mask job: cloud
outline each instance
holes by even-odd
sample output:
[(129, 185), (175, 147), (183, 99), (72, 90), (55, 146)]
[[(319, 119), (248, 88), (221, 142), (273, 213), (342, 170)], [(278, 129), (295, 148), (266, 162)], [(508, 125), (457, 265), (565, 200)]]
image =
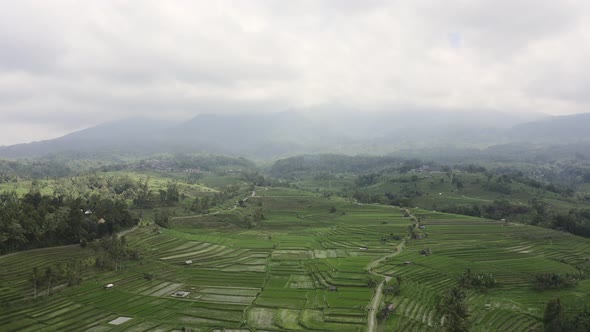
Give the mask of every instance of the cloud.
[[(323, 105), (342, 105), (359, 110), (421, 108), (517, 112), (574, 113), (587, 111), (590, 79), (582, 69), (590, 66), (590, 10), (585, 1), (516, 0), (507, 2), (462, 0), (373, 1), (118, 1), (77, 2), (64, 0), (51, 2), (23, 1), (4, 3), (0, 16), (0, 113), (4, 123), (32, 124), (38, 133), (45, 123), (47, 134), (88, 126), (104, 121), (139, 115), (176, 118), (184, 118), (206, 112), (278, 111)], [(23, 133), (17, 139), (30, 140), (37, 136)], [(6, 134), (0, 137), (0, 145), (9, 142)]]

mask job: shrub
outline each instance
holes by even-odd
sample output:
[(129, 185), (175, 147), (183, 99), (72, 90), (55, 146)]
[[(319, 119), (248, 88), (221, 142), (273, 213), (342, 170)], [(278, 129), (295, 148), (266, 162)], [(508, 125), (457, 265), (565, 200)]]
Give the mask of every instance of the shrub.
[(432, 250), (429, 248), (425, 248), (420, 251), (420, 254), (424, 256), (430, 256), (432, 254)]
[(485, 291), (489, 288), (492, 288), (496, 286), (496, 282), (494, 277), (492, 273), (471, 273), (469, 268), (467, 271), (463, 273), (459, 279), (459, 285), (464, 288), (469, 289), (476, 289), (480, 291)]
[(559, 274), (551, 272), (547, 272), (543, 273), (538, 273), (533, 276), (534, 287), (538, 290), (556, 289), (560, 289), (574, 286), (578, 283), (576, 282), (584, 276), (582, 272), (577, 273), (573, 273)]

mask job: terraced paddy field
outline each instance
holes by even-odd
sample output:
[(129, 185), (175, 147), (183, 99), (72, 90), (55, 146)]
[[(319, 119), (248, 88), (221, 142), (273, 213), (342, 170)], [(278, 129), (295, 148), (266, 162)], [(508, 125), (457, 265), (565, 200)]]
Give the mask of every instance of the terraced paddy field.
[[(414, 209), (409, 212), (396, 207), (377, 205), (362, 205), (342, 199), (321, 197), (311, 193), (288, 189), (258, 190), (245, 206), (226, 213), (242, 216), (259, 207), (266, 217), (249, 230), (226, 222), (226, 216), (197, 216), (173, 220), (171, 229), (157, 229), (152, 225), (141, 227), (126, 235), (128, 245), (142, 252), (143, 260), (126, 262), (121, 272), (87, 269), (81, 285), (56, 289), (53, 295), (33, 298), (30, 277), (33, 266), (41, 268), (53, 262), (81, 258), (92, 260), (94, 251), (74, 246), (36, 250), (0, 257), (0, 331), (179, 331), (186, 327), (196, 331), (286, 331), (303, 330), (326, 331), (406, 330), (417, 331), (435, 330), (441, 323), (441, 315), (437, 307), (440, 296), (457, 283), (458, 276), (465, 270), (493, 273), (499, 285), (484, 293), (469, 291), (468, 300), (473, 331), (528, 331), (542, 329), (543, 308), (549, 299), (560, 297), (566, 306), (573, 308), (590, 302), (590, 280), (582, 280), (573, 288), (541, 292), (533, 290), (532, 275), (538, 272), (571, 272), (590, 258), (590, 241), (563, 233), (540, 228)], [(383, 296), (377, 309), (370, 307), (378, 286), (386, 282), (393, 283), (399, 275), (402, 281), (400, 294)], [(421, 216), (428, 236), (418, 240), (406, 239), (408, 228), (414, 221), (414, 216)], [(388, 301), (394, 304), (395, 309), (388, 319), (370, 327), (369, 318)], [(418, 252), (428, 246), (433, 255), (423, 256)], [(104, 289), (107, 283), (113, 283), (112, 289)]]

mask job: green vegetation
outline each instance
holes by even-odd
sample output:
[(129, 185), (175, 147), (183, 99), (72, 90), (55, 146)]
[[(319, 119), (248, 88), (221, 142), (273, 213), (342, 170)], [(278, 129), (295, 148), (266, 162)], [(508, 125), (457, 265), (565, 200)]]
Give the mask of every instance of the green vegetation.
[(469, 311), (466, 299), (466, 294), (461, 289), (454, 287), (448, 291), (440, 302), (439, 307), (442, 314), (441, 324), (444, 329), (448, 331), (457, 331), (455, 332), (469, 331)]
[(560, 299), (556, 298), (548, 301), (545, 310), (543, 320), (545, 331), (586, 331), (590, 330), (590, 311), (585, 307), (583, 311), (570, 314), (568, 314), (562, 305)]
[(469, 269), (462, 274), (459, 280), (459, 285), (464, 288), (469, 289), (473, 288), (481, 291), (485, 291), (488, 289), (496, 286), (496, 282), (493, 274), (489, 273), (476, 273), (478, 274), (471, 273), (471, 269)]
[[(331, 156), (324, 163), (321, 157), (312, 161), (320, 166), (307, 166), (307, 158), (293, 172), (288, 162), (281, 162), (279, 168), (230, 170), (223, 167), (191, 177), (184, 173), (122, 168), (55, 179), (20, 179), (26, 190), (3, 194), (0, 208), (3, 225), (24, 225), (20, 245), (3, 241), (9, 254), (0, 256), (0, 330), (21, 331), (169, 331), (185, 329), (202, 330), (314, 330), (355, 331), (423, 330), (526, 331), (543, 329), (584, 330), (588, 315), (583, 303), (590, 303), (590, 279), (585, 278), (590, 267), (590, 240), (552, 227), (552, 215), (567, 215), (575, 225), (585, 223), (584, 201), (577, 198), (583, 185), (573, 195), (534, 188), (510, 178), (499, 181), (510, 187), (511, 197), (494, 191), (484, 184), (501, 178), (488, 167), (464, 166), (471, 171), (430, 164), (430, 171), (414, 171), (425, 165), (418, 161), (362, 158), (351, 165), (327, 167), (329, 162), (350, 160)], [(55, 236), (68, 235), (67, 242), (45, 236), (59, 213), (71, 219), (62, 226), (80, 225), (77, 231), (57, 232)], [(470, 203), (481, 211), (477, 216), (432, 211), (455, 205), (457, 201)], [(118, 317), (132, 317), (120, 325), (109, 324)], [(97, 233), (86, 231), (87, 225), (95, 225)], [(112, 220), (113, 227), (102, 226)]]
[(551, 272), (539, 273), (534, 276), (535, 287), (539, 290), (554, 289), (558, 289), (575, 286), (577, 284), (578, 280), (584, 277), (584, 273), (580, 271), (579, 272), (562, 274), (555, 273)]
[(12, 251), (58, 245), (84, 243), (135, 225), (137, 222), (126, 209), (126, 205), (120, 201), (114, 201), (93, 196), (84, 202), (81, 198), (71, 199), (65, 199), (61, 197), (42, 195), (38, 192), (30, 192), (20, 198), (14, 193), (7, 193), (0, 195), (0, 254)]

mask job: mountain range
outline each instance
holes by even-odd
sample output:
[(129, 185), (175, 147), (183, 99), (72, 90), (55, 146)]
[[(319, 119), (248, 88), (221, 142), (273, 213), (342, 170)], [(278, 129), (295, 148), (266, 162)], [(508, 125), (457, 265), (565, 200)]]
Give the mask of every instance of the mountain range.
[(145, 118), (135, 118), (102, 124), (49, 140), (0, 147), (0, 158), (30, 158), (66, 152), (93, 153), (100, 151), (116, 151), (124, 153), (144, 154), (168, 152), (200, 152), (239, 155), (260, 158), (271, 158), (303, 153), (335, 152), (344, 153), (386, 153), (411, 149), (446, 147), (461, 148), (485, 148), (496, 145), (518, 143), (554, 145), (590, 142), (590, 113), (574, 115), (524, 118), (496, 112), (464, 112), (446, 113), (423, 111), (388, 113), (384, 112), (364, 113), (346, 112), (290, 112), (251, 114), (202, 114), (180, 124)]

